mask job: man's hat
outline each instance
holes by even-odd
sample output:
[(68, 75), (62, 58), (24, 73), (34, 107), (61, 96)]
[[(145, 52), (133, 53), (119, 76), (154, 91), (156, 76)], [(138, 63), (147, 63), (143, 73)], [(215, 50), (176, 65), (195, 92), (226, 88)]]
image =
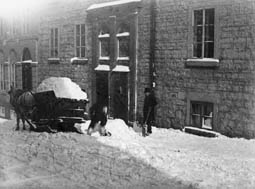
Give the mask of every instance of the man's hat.
[(151, 92), (150, 88), (145, 88), (144, 93)]

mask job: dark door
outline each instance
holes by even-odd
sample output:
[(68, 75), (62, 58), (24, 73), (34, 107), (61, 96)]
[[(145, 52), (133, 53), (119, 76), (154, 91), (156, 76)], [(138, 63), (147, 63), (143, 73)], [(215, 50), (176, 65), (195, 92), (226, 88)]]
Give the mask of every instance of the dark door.
[(122, 72), (114, 72), (112, 75), (112, 91), (113, 91), (111, 99), (113, 100), (111, 101), (113, 113), (114, 118), (118, 118), (123, 119), (127, 124), (128, 118), (128, 108), (129, 106), (128, 101), (129, 103), (128, 94), (128, 73)]
[(102, 103), (106, 105), (108, 105), (108, 95), (109, 97), (108, 88), (108, 72), (101, 71), (96, 73), (96, 100), (98, 103)]
[(32, 68), (31, 63), (22, 63), (22, 85), (24, 90), (32, 90)]

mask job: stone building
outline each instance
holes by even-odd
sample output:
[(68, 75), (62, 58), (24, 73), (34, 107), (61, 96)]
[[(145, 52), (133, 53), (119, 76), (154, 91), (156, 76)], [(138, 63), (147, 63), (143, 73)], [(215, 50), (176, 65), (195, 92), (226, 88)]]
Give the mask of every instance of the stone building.
[(50, 76), (56, 76), (69, 77), (87, 91), (92, 104), (98, 100), (108, 103), (111, 117), (120, 118), (131, 124), (142, 119), (143, 93), (145, 87), (153, 87), (158, 103), (156, 113), (157, 120), (156, 125), (160, 127), (182, 128), (186, 125), (216, 131), (232, 137), (255, 138), (255, 108), (254, 62), (255, 54), (255, 2), (250, 0), (133, 0), (113, 1), (109, 0), (68, 0), (50, 2), (44, 15), (40, 20), (37, 58), (31, 60), (38, 62), (38, 74), (37, 83)]
[(9, 103), (9, 97), (7, 92), (10, 88), (10, 85), (13, 85), (14, 87), (26, 90), (33, 90), (37, 87), (38, 81), (38, 72), (37, 68), (38, 62), (38, 35), (39, 31), (40, 17), (43, 12), (43, 7), (34, 7), (29, 8), (25, 7), (19, 7), (11, 12), (5, 11), (9, 13), (6, 15), (0, 13), (0, 117), (4, 117), (8, 118), (12, 117), (14, 112), (11, 110), (12, 108)]

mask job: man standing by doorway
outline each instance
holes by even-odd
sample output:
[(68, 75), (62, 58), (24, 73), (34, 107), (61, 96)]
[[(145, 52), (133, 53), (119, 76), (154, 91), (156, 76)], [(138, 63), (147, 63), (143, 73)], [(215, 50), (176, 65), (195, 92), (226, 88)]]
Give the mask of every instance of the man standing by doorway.
[(145, 96), (144, 100), (143, 113), (143, 124), (147, 125), (147, 133), (150, 134), (152, 133), (152, 125), (155, 121), (155, 117), (154, 110), (155, 112), (154, 108), (156, 105), (157, 104), (156, 99), (153, 93), (150, 88), (145, 88), (145, 92), (144, 90)]

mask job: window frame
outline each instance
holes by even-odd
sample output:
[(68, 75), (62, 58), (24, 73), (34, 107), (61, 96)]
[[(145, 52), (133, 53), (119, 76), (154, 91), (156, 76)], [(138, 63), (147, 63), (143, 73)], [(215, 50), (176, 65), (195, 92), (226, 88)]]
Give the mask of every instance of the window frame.
[[(128, 40), (128, 47), (130, 48), (130, 32), (128, 31), (126, 32), (124, 32), (116, 34), (117, 42), (117, 60), (127, 60), (131, 59), (129, 58), (130, 56), (120, 56), (120, 41), (121, 39)], [(130, 55), (130, 49), (127, 50), (129, 51), (128, 54)]]
[[(110, 36), (110, 31), (108, 31), (109, 33), (103, 34), (101, 34), (102, 30), (101, 30), (98, 36), (99, 48), (99, 60), (110, 60)], [(109, 48), (109, 55), (107, 56), (102, 56), (102, 40), (105, 40), (106, 39), (108, 40)]]
[[(193, 11), (193, 18), (192, 22), (193, 32), (193, 58), (214, 58), (214, 54), (215, 48), (214, 44), (215, 38), (215, 34), (213, 34), (213, 41), (207, 40), (206, 39), (206, 21), (206, 12), (207, 10), (211, 10), (213, 9), (214, 13), (214, 17), (213, 30), (215, 27), (215, 8), (208, 8), (210, 9), (198, 9)], [(195, 27), (200, 27), (202, 28), (201, 45), (202, 45), (201, 52), (201, 57), (198, 57), (194, 55), (194, 44), (199, 42), (195, 41), (194, 42), (194, 37), (198, 37), (196, 36), (195, 35)], [(213, 57), (206, 57), (205, 54), (206, 47), (205, 49), (205, 43), (210, 43), (208, 42), (213, 42)], [(198, 25), (195, 25), (195, 11), (202, 11), (202, 24)], [(208, 26), (210, 25), (209, 23)]]
[[(214, 104), (212, 102), (196, 101), (190, 101), (190, 118), (191, 125), (194, 127), (198, 127), (194, 125), (193, 124), (193, 116), (199, 116), (199, 128), (212, 130), (214, 125)], [(205, 112), (205, 107), (207, 106), (212, 106), (210, 107), (212, 110), (212, 115), (206, 115)], [(200, 110), (200, 113), (197, 113), (193, 112), (193, 105), (198, 105)], [(204, 124), (205, 120), (205, 116), (206, 117), (210, 119), (211, 119), (211, 126), (206, 125)]]
[[(81, 59), (86, 57), (86, 41), (87, 43), (86, 36), (86, 24), (84, 23), (78, 23), (74, 25), (75, 29), (75, 57), (80, 58), (81, 58)], [(79, 35), (77, 35), (77, 28), (78, 24), (80, 28)], [(80, 46), (77, 45), (77, 36), (79, 36), (79, 40)], [(82, 38), (83, 36), (85, 40), (84, 42), (84, 46), (82, 46)], [(84, 56), (81, 56), (82, 48), (84, 48)], [(84, 26), (84, 33), (82, 36), (82, 26)], [(77, 48), (79, 48), (80, 54), (78, 57)]]
[[(206, 6), (197, 4), (193, 7), (189, 9), (189, 17), (190, 19), (188, 39), (188, 44), (189, 44), (187, 48), (188, 54), (188, 58), (187, 58), (185, 66), (188, 67), (192, 67), (211, 68), (215, 68), (219, 67), (219, 31), (219, 12), (218, 14), (219, 9), (219, 5), (215, 4), (215, 5)], [(214, 57), (212, 58), (207, 58), (201, 57), (203, 58), (197, 58), (193, 56), (194, 52), (193, 53), (194, 37), (194, 29), (193, 31), (194, 25), (194, 11), (196, 10), (207, 9), (211, 9), (213, 8), (214, 10)]]
[[(50, 28), (50, 33), (49, 37), (50, 35), (49, 42), (49, 57), (51, 58), (55, 58), (59, 57), (59, 52), (60, 54), (59, 50), (60, 36), (60, 31), (59, 27), (54, 27)], [(57, 44), (55, 43), (56, 41), (56, 32), (55, 34), (56, 28), (58, 32), (57, 39)], [(52, 50), (57, 50), (57, 57), (55, 53), (52, 54)], [(53, 42), (54, 40), (53, 44), (53, 48), (52, 45), (52, 29), (53, 31)]]
[[(191, 124), (194, 127), (198, 127), (194, 125), (193, 124), (193, 116), (199, 116), (200, 120), (199, 121), (199, 128), (212, 130), (213, 126), (214, 112), (213, 113), (214, 108), (214, 104), (210, 102), (195, 101), (191, 101), (190, 104), (190, 114), (191, 120), (190, 118)], [(212, 115), (213, 116), (207, 115), (205, 115), (205, 107), (210, 105), (211, 106), (212, 112), (211, 111)], [(193, 112), (193, 108), (192, 108), (193, 106), (191, 105), (198, 105), (200, 110), (200, 113), (197, 113)], [(206, 117), (211, 119), (211, 127), (208, 127), (210, 126), (204, 124), (205, 118)]]
[(8, 90), (10, 89), (11, 79), (11, 72), (10, 68), (11, 66), (10, 62), (4, 62), (3, 65), (3, 74), (4, 72), (3, 77), (3, 83), (4, 81), (3, 86), (3, 90)]

